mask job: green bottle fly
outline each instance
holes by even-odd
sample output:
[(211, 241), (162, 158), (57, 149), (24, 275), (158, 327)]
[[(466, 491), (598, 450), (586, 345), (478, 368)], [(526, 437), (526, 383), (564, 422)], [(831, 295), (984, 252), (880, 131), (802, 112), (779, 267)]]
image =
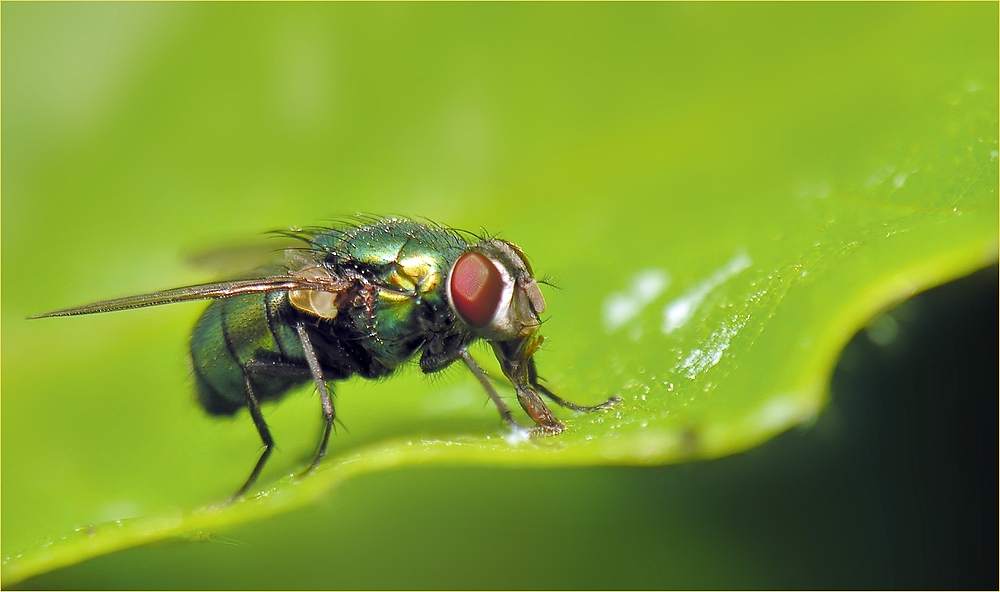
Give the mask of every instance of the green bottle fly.
[(319, 392), (325, 426), (311, 469), (324, 457), (335, 416), (328, 383), (357, 375), (371, 380), (386, 376), (416, 355), (423, 373), (440, 371), (459, 359), (471, 369), (510, 427), (521, 429), (483, 371), (468, 353), (468, 345), (481, 338), (489, 342), (521, 405), (533, 421), (532, 434), (559, 434), (565, 427), (549, 410), (540, 394), (567, 408), (587, 412), (614, 405), (615, 397), (597, 406), (580, 406), (561, 399), (539, 383), (533, 356), (543, 338), (537, 333), (546, 304), (523, 252), (511, 242), (490, 238), (469, 242), (463, 233), (442, 226), (392, 217), (359, 225), (282, 233), (302, 241), (303, 247), (286, 250), (285, 272), (277, 275), (200, 285), (106, 301), (44, 314), (34, 318), (100, 313), (190, 300), (213, 299), (192, 330), (190, 349), (198, 400), (209, 414), (231, 415), (247, 407), (265, 446), (258, 462), (236, 496), (242, 495), (256, 480), (275, 444), (260, 409), (260, 402), (280, 398), (294, 387), (313, 380)]

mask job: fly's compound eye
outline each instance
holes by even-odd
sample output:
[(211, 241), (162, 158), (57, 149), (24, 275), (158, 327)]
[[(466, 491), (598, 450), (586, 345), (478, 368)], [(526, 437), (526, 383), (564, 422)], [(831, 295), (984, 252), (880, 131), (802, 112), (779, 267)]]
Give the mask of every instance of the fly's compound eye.
[(454, 307), (463, 320), (475, 328), (481, 328), (489, 325), (495, 315), (503, 293), (504, 283), (500, 272), (490, 259), (480, 253), (468, 252), (459, 258), (453, 268), (449, 284), (450, 293)]

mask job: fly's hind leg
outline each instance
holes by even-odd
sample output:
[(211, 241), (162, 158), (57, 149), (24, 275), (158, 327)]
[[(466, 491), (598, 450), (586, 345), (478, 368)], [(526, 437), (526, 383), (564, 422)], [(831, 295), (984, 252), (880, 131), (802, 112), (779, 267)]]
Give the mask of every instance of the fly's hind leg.
[(325, 424), (322, 437), (315, 456), (312, 462), (304, 473), (308, 473), (314, 470), (325, 455), (333, 425), (335, 414), (331, 396), (322, 372), (317, 356), (306, 331), (304, 323), (297, 323), (296, 328), (311, 373), (320, 395), (323, 416)]
[(272, 451), (274, 442), (260, 409), (259, 403), (255, 395), (248, 375), (244, 371), (244, 378), (247, 396), (247, 405), (252, 418), (263, 443), (264, 449), (249, 477), (242, 487), (233, 495), (232, 500), (240, 498), (257, 479)]

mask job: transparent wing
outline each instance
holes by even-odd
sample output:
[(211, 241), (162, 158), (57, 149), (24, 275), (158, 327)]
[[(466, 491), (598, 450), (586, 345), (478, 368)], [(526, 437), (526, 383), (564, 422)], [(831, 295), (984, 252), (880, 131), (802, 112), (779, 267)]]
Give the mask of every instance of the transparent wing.
[(243, 294), (260, 293), (281, 290), (309, 290), (336, 293), (343, 292), (351, 286), (352, 282), (331, 275), (318, 278), (306, 278), (287, 275), (279, 275), (263, 278), (238, 280), (189, 286), (152, 293), (102, 301), (82, 306), (35, 315), (29, 318), (63, 317), (116, 311), (155, 306), (185, 301), (227, 298)]
[[(308, 246), (301, 238), (288, 236), (277, 231), (265, 238), (237, 243), (228, 243), (187, 253), (184, 258), (186, 263), (218, 281), (258, 278), (284, 274), (287, 269), (285, 252), (289, 249), (300, 251), (306, 250)], [(306, 252), (303, 257), (310, 255)], [(319, 259), (312, 257), (314, 261)]]

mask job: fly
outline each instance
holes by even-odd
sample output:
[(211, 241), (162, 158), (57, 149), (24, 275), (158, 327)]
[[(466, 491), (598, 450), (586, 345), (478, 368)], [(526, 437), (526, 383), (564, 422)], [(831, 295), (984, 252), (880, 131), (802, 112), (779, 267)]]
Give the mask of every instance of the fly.
[(246, 407), (265, 447), (248, 478), (233, 497), (242, 496), (254, 483), (272, 452), (274, 441), (259, 407), (262, 402), (280, 398), (293, 388), (311, 380), (319, 391), (324, 427), (313, 461), (305, 472), (313, 470), (325, 455), (336, 415), (328, 382), (358, 376), (372, 380), (387, 376), (407, 360), (418, 356), (423, 373), (439, 372), (459, 359), (469, 368), (498, 409), (502, 419), (514, 429), (522, 429), (467, 348), (478, 339), (489, 343), (522, 408), (534, 423), (529, 433), (554, 436), (565, 428), (544, 403), (543, 396), (563, 407), (587, 413), (614, 405), (616, 397), (594, 406), (578, 405), (560, 398), (539, 382), (534, 356), (541, 342), (539, 314), (545, 311), (545, 301), (523, 251), (513, 243), (492, 237), (470, 242), (463, 233), (443, 226), (397, 218), (337, 228), (321, 227), (282, 233), (300, 241), (303, 247), (286, 249), (284, 271), (276, 275), (197, 285), (111, 300), (38, 315), (32, 318), (71, 316), (116, 311), (193, 300), (213, 300), (194, 326), (190, 341), (190, 353), (198, 402), (211, 415), (231, 415)]

